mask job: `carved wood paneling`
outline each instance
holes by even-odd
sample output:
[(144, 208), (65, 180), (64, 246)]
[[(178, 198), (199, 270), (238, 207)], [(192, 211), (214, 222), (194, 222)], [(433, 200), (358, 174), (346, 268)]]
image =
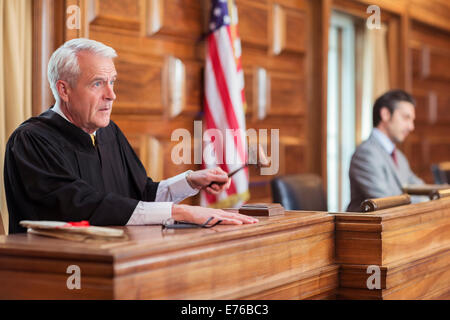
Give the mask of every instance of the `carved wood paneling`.
[(95, 8), (95, 12), (91, 12), (92, 17), (93, 17), (91, 25), (98, 25), (109, 28), (134, 31), (135, 32), (139, 31), (140, 25), (140, 8), (141, 2), (138, 0), (126, 0), (122, 1), (106, 0), (87, 0), (95, 3), (90, 8)]
[(408, 0), (408, 7), (409, 13), (413, 19), (426, 23), (430, 25), (438, 27), (450, 31), (450, 26), (448, 22), (450, 19), (450, 3), (445, 0), (435, 0), (431, 1), (417, 0)]
[(152, 112), (162, 113), (161, 79), (163, 66), (163, 59), (153, 57), (139, 58), (134, 55), (130, 56), (123, 54), (119, 54), (119, 58), (116, 59), (115, 63), (119, 81), (118, 80), (115, 88), (117, 99), (114, 106), (115, 112), (141, 113)]
[(416, 117), (415, 124), (431, 124), (436, 122), (436, 118), (434, 114), (434, 103), (435, 99), (433, 98), (436, 96), (431, 93), (423, 92), (416, 90), (414, 98), (416, 99)]
[(306, 173), (307, 170), (306, 159), (307, 154), (306, 149), (304, 144), (298, 144), (294, 144), (284, 145), (284, 151), (283, 149), (284, 159), (284, 174), (291, 175), (301, 173)]
[(252, 98), (251, 103), (253, 116), (255, 120), (261, 120), (265, 119), (270, 109), (271, 103), (271, 79), (269, 74), (266, 69), (262, 68), (253, 68), (253, 74), (252, 93), (251, 91)]
[(169, 119), (177, 116), (185, 109), (186, 101), (186, 70), (185, 66), (181, 60), (171, 55), (165, 57), (161, 80), (162, 84), (162, 98), (164, 113)]
[(450, 50), (446, 51), (431, 48), (425, 51), (426, 53), (424, 53), (427, 64), (424, 67), (424, 75), (432, 80), (450, 81), (450, 75), (447, 70), (450, 70)]
[(416, 122), (420, 125), (450, 125), (450, 94), (445, 92), (429, 89), (431, 90), (415, 89), (415, 96), (417, 104), (416, 113)]
[(141, 20), (140, 22), (141, 26), (141, 36), (150, 36), (156, 34), (162, 27), (164, 23), (164, 2), (161, 0), (141, 0), (141, 14), (140, 12)]
[(190, 39), (198, 40), (203, 31), (202, 26), (202, 12), (201, 1), (195, 0), (179, 1), (181, 0), (164, 0), (164, 20), (165, 22), (159, 33), (176, 35), (184, 38), (188, 37)]
[(431, 171), (431, 165), (437, 163), (450, 160), (450, 108), (450, 78), (447, 71), (450, 67), (450, 34), (424, 25), (420, 23), (412, 23), (411, 38), (408, 43), (411, 54), (412, 84), (413, 88), (412, 92), (417, 101), (415, 131), (405, 144), (405, 152), (414, 171), (429, 183), (433, 182)]
[(439, 48), (431, 47), (428, 45), (423, 45), (419, 48), (412, 48), (413, 66), (413, 75), (416, 77), (420, 77), (427, 80), (450, 81), (450, 76), (447, 71), (450, 69), (450, 50), (446, 51)]
[(202, 13), (201, 2), (194, 0), (185, 1), (169, 0), (127, 0), (123, 1), (105, 0), (85, 0), (89, 4), (91, 8), (95, 8), (95, 15), (90, 9), (91, 21), (91, 25), (103, 30), (110, 29), (115, 32), (132, 34), (134, 36), (150, 37), (156, 34), (173, 36), (183, 40), (187, 38), (192, 39), (198, 39), (202, 31)]
[(286, 50), (290, 50), (298, 53), (302, 53), (306, 51), (307, 27), (307, 22), (306, 15), (304, 11), (291, 10), (287, 10), (286, 19), (286, 25), (287, 23), (286, 32)]
[[(133, 113), (137, 114), (148, 113), (166, 114), (165, 106), (173, 99), (168, 96), (164, 98), (163, 93), (170, 94), (171, 83), (176, 87), (174, 70), (170, 71), (170, 67), (168, 63), (167, 57), (148, 56), (131, 54), (124, 52), (118, 52), (119, 56), (115, 62), (116, 68), (120, 79), (115, 88), (117, 99), (115, 103), (115, 113)], [(184, 106), (180, 107), (179, 112), (184, 113), (196, 114), (200, 110), (201, 98), (201, 91), (198, 84), (202, 78), (202, 68), (200, 63), (190, 61), (185, 64), (180, 60), (181, 65), (184, 65), (184, 84), (180, 84), (179, 98), (184, 101)], [(167, 69), (167, 75), (163, 72)]]
[[(271, 203), (272, 201), (271, 191), (270, 186), (270, 180), (263, 180), (259, 181), (256, 179), (252, 179), (249, 186), (251, 199), (255, 202), (260, 202)], [(251, 173), (253, 177), (257, 173)]]
[(449, 147), (450, 143), (450, 139), (447, 137), (444, 139), (437, 138), (430, 141), (430, 162), (433, 163), (447, 162), (450, 158), (450, 149)]
[(291, 51), (301, 53), (305, 51), (306, 43), (306, 19), (304, 11), (299, 11), (287, 8), (277, 3), (274, 3), (271, 8), (271, 51), (273, 55), (278, 55), (286, 51)]
[(272, 88), (271, 97), (271, 108), (269, 112), (270, 115), (275, 115), (296, 116), (305, 115), (306, 111), (305, 98), (305, 85), (301, 76), (293, 74), (273, 72), (271, 75), (271, 90)]
[(274, 0), (273, 2), (284, 6), (285, 7), (295, 9), (307, 10), (308, 6), (308, 0)]
[(268, 44), (268, 10), (265, 1), (261, 1), (237, 0), (236, 4), (238, 8), (239, 20), (239, 31), (241, 40), (244, 44), (248, 44), (260, 46), (267, 48)]

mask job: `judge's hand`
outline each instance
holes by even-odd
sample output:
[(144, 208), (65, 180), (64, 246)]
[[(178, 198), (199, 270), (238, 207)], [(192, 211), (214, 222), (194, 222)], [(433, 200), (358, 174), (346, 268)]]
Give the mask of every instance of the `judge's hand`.
[(214, 218), (207, 224), (211, 225), (221, 220), (222, 220), (221, 224), (232, 224), (236, 225), (245, 224), (257, 223), (258, 219), (248, 216), (237, 213), (228, 212), (220, 209), (207, 208), (198, 206), (195, 206), (174, 204), (172, 208), (172, 219), (179, 221), (201, 224), (205, 223), (210, 217)]
[(218, 194), (224, 190), (228, 189), (231, 183), (231, 178), (229, 178), (226, 172), (219, 167), (212, 169), (207, 169), (190, 172), (186, 178), (189, 184), (194, 188), (199, 189), (203, 189), (207, 192), (214, 195)]

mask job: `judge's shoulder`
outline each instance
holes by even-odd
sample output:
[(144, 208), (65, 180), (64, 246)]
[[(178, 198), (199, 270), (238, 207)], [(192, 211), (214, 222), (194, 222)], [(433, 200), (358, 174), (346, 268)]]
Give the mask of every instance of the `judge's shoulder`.
[(26, 120), (19, 125), (12, 133), (9, 138), (8, 143), (10, 145), (25, 139), (40, 138), (46, 138), (48, 132), (51, 128), (47, 125), (45, 121), (44, 121), (46, 113), (50, 112), (52, 111), (44, 111), (41, 115), (32, 117)]
[[(11, 135), (8, 142), (10, 145), (22, 140), (40, 140), (52, 144), (65, 144), (66, 140), (65, 133), (72, 132), (70, 127), (74, 128), (73, 124), (69, 123), (58, 114), (48, 109), (39, 115), (30, 118), (26, 120), (17, 127)], [(120, 135), (124, 136), (120, 129), (111, 119), (107, 127), (100, 129), (109, 135), (112, 136)]]

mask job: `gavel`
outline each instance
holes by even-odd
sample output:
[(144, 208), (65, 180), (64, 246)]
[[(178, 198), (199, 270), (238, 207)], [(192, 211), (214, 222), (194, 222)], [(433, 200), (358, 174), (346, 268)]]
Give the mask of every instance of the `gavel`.
[[(256, 164), (251, 164), (247, 161), (245, 164), (227, 174), (229, 178), (241, 170), (250, 165), (254, 165), (260, 168), (263, 167), (270, 167), (270, 162), (267, 157), (261, 145), (259, 143), (258, 146), (258, 155), (257, 159)], [(213, 186), (211, 185), (213, 184), (222, 185), (225, 183), (223, 182), (214, 182), (216, 181), (209, 183), (209, 187)]]

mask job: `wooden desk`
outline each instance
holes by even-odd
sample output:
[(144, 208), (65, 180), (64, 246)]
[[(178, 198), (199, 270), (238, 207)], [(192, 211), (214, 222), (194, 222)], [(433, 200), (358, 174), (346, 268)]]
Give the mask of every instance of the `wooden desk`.
[[(338, 284), (338, 266), (334, 262), (334, 216), (321, 212), (286, 212), (285, 216), (261, 218), (259, 224), (238, 226), (218, 226), (211, 229), (162, 230), (160, 226), (147, 226), (125, 227), (129, 240), (112, 243), (79, 243), (28, 234), (19, 234), (0, 237), (0, 299), (223, 299), (311, 299), (334, 298)], [(68, 290), (66, 283), (70, 275), (65, 272), (70, 265), (78, 265), (81, 270), (81, 289)]]
[[(349, 299), (450, 299), (450, 198), (443, 198), (438, 200), (381, 210), (374, 213), (356, 214), (336, 214), (336, 261), (340, 266), (340, 279), (339, 298)], [(381, 275), (381, 286), (379, 290), (375, 289), (369, 290), (366, 281), (373, 273), (367, 273), (368, 265), (375, 265), (380, 267)]]

